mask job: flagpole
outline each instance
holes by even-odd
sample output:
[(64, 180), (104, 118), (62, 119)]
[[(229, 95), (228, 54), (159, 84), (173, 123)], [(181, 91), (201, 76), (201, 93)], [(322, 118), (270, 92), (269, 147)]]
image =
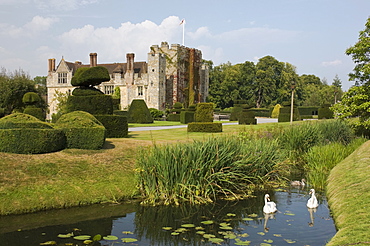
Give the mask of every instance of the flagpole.
[(183, 24), (183, 30), (182, 43), (183, 47), (184, 45), (184, 38), (185, 30), (184, 32), (185, 28), (185, 21), (184, 19), (182, 26)]

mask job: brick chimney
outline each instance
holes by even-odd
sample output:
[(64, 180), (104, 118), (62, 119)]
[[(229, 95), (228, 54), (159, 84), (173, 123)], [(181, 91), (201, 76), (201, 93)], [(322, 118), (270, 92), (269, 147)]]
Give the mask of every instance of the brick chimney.
[(127, 63), (127, 71), (133, 71), (134, 69), (134, 60), (135, 54), (133, 53), (129, 53), (126, 55)]
[(96, 67), (97, 65), (97, 53), (90, 53), (90, 67)]
[(52, 59), (48, 59), (48, 72), (54, 72), (55, 70), (55, 58), (50, 58)]

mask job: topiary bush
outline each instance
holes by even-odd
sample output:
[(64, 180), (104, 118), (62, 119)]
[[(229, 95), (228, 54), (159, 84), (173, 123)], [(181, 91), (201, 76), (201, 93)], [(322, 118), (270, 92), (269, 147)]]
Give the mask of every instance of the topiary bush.
[[(290, 103), (284, 103), (282, 108), (281, 106), (279, 113), (278, 122), (290, 122), (291, 110)], [(293, 121), (297, 121), (301, 120), (300, 115), (298, 109), (294, 104), (293, 107)]]
[(26, 93), (25, 93), (22, 99), (22, 101), (26, 106), (26, 107), (23, 112), (23, 113), (31, 115), (43, 121), (45, 120), (45, 115), (42, 109), (37, 107), (36, 108), (36, 104), (40, 102), (41, 100), (40, 96), (37, 93), (33, 92), (28, 92)]
[(58, 129), (54, 129), (51, 125), (36, 118), (30, 115), (22, 113), (16, 113), (7, 116), (0, 119), (0, 152), (6, 152), (22, 154), (34, 154), (54, 152), (64, 149), (66, 145), (66, 138), (62, 130)]
[(280, 104), (276, 104), (273, 109), (271, 113), (271, 118), (277, 118), (279, 117), (280, 109), (282, 106)]
[(238, 125), (239, 124), (253, 125), (257, 124), (257, 119), (255, 119), (255, 115), (254, 111), (250, 108), (245, 108), (239, 115)]
[(147, 106), (144, 100), (140, 99), (134, 99), (131, 103), (131, 104), (128, 111), (128, 122), (131, 123), (153, 123), (153, 119)]
[(318, 119), (332, 119), (334, 115), (332, 110), (330, 110), (330, 106), (332, 105), (329, 104), (325, 104), (321, 106), (318, 110)]
[(214, 107), (212, 103), (198, 103), (196, 107), (196, 109), (194, 117), (194, 121), (197, 122), (213, 122), (213, 107)]
[(69, 96), (67, 102), (66, 111), (68, 112), (79, 111), (85, 111), (89, 113), (94, 115), (97, 114), (113, 114), (113, 103), (112, 98), (110, 95), (106, 95), (102, 94), (102, 95), (77, 96)]
[(127, 117), (122, 115), (94, 115), (94, 116), (98, 121), (102, 123), (102, 124), (106, 129), (106, 138), (123, 138), (128, 136), (128, 126)]
[(71, 81), (72, 86), (88, 87), (92, 87), (100, 84), (105, 81), (109, 81), (110, 80), (110, 76), (108, 71), (105, 67), (97, 66), (96, 67), (92, 67), (86, 68), (87, 67), (77, 69), (76, 74), (75, 72), (74, 76)]
[(86, 112), (82, 111), (73, 111), (75, 112), (68, 113), (61, 116), (55, 124), (55, 128), (62, 129), (67, 139), (67, 148), (86, 149), (100, 149), (103, 147), (105, 140), (105, 132), (106, 130), (102, 123), (97, 120), (94, 116)]
[(188, 124), (187, 131), (190, 132), (222, 132), (222, 123), (206, 122), (192, 122)]

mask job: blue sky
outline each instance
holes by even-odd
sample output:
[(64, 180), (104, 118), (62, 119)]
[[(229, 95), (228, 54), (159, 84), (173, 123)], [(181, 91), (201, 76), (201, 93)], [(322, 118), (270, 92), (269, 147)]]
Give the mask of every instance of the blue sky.
[(370, 0), (229, 0), (225, 1), (209, 0), (166, 1), (162, 0), (63, 0), (0, 0), (0, 67), (13, 71), (20, 68), (29, 73), (31, 77), (47, 75), (47, 59), (56, 58), (58, 63), (63, 56), (66, 61), (79, 61), (89, 64), (89, 53), (94, 52), (98, 53), (98, 63), (126, 62), (126, 53), (135, 53), (135, 61), (146, 61), (150, 46), (166, 40), (169, 44), (182, 43), (182, 27), (178, 24), (185, 18), (185, 46), (201, 49), (204, 59), (211, 60), (217, 65), (229, 62), (235, 64), (247, 61), (257, 62), (259, 58), (270, 55), (283, 62), (287, 62), (295, 66), (298, 74), (313, 74), (332, 83), (336, 74), (342, 80), (342, 89), (347, 90), (353, 83), (348, 81), (348, 74), (354, 67), (351, 57), (345, 55), (345, 50), (357, 42), (359, 31), (364, 30), (366, 21), (370, 16)]

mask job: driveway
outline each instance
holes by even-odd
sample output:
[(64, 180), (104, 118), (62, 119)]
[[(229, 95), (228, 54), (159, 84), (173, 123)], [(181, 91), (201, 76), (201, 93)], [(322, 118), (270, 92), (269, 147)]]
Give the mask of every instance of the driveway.
[[(180, 128), (184, 128), (188, 126), (186, 125), (178, 125), (174, 126), (162, 126), (144, 127), (131, 127), (127, 130), (131, 132), (134, 131), (141, 131), (156, 130), (173, 129)], [(276, 122), (277, 124), (278, 120), (275, 118), (256, 118), (257, 120), (257, 124), (268, 123), (272, 123)], [(235, 125), (239, 123), (235, 122), (232, 122), (224, 121), (226, 122), (221, 124), (226, 125)]]

